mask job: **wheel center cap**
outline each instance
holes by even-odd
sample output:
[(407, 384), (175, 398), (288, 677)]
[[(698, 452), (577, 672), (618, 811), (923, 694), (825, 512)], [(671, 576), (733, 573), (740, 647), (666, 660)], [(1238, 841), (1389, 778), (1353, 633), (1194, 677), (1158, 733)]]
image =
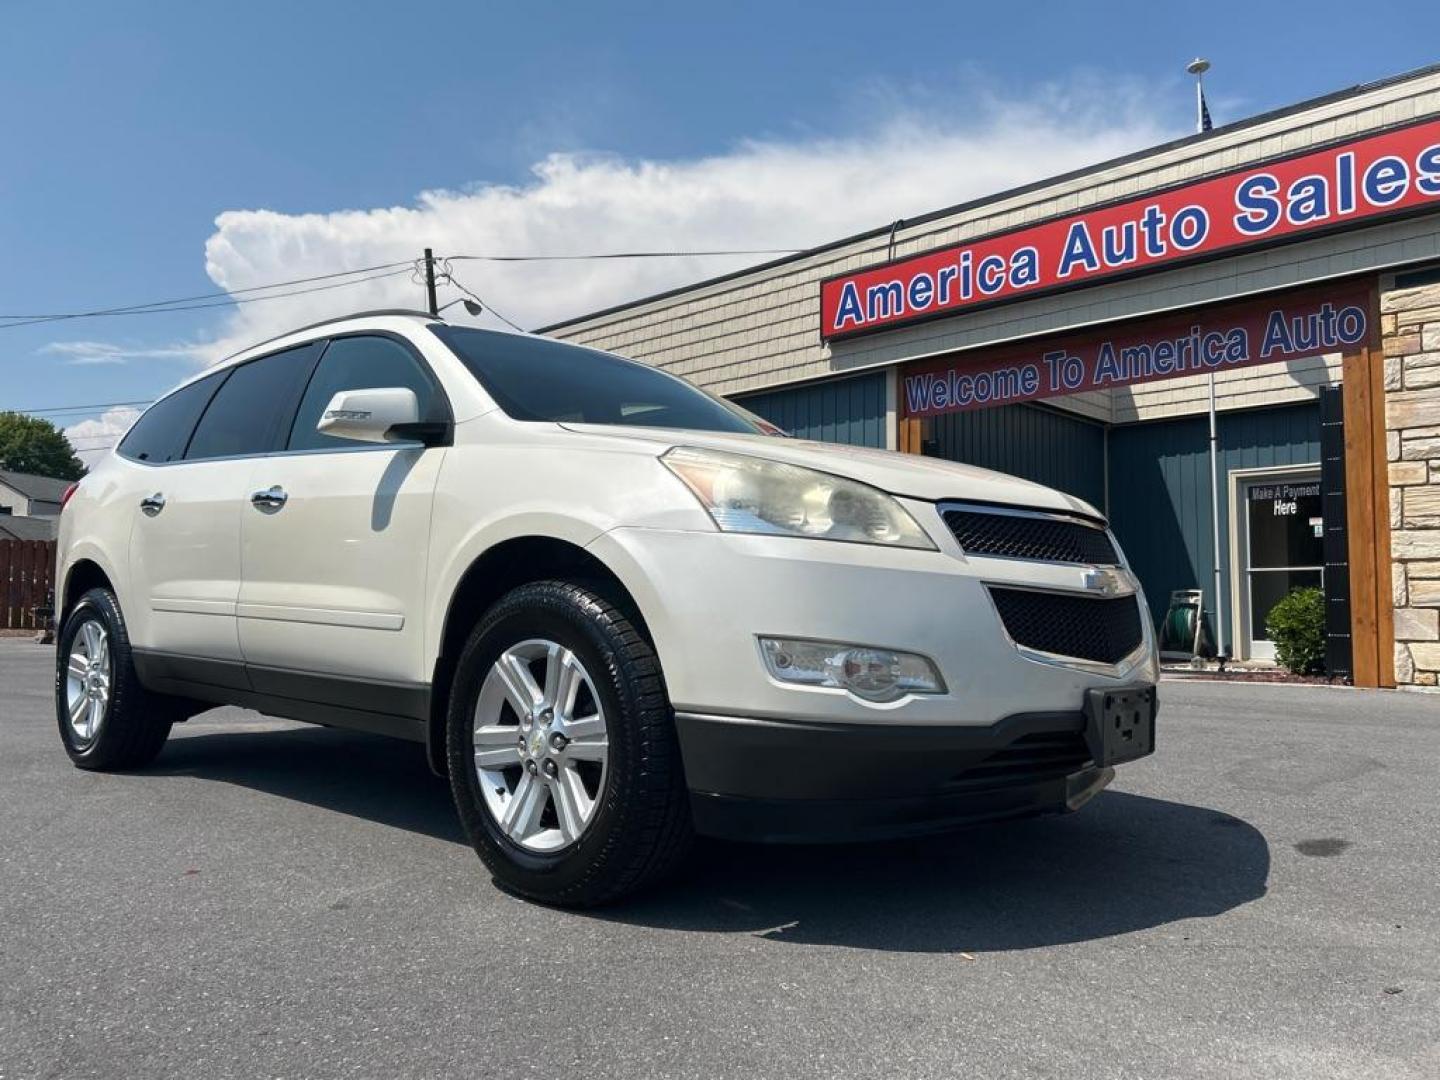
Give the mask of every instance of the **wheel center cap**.
[(537, 728), (531, 732), (529, 737), (528, 748), (529, 755), (533, 758), (542, 758), (545, 754), (547, 743), (547, 739), (545, 733)]

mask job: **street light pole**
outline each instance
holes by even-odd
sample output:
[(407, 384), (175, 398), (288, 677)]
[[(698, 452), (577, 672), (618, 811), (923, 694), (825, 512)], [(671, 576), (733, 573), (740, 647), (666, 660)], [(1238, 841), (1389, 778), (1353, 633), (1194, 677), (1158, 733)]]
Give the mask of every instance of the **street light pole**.
[[(1227, 659), (1225, 613), (1221, 559), (1221, 543), (1216, 381), (1215, 373), (1211, 371), (1208, 376), (1208, 411), (1210, 482), (1211, 492), (1213, 583), (1217, 658), (1222, 667)], [(1195, 77), (1196, 99), (1196, 131), (1201, 134), (1206, 130), (1205, 115), (1206, 111), (1203, 92), (1203, 75), (1211, 67), (1208, 60), (1198, 57), (1187, 64), (1186, 71)]]
[(1203, 58), (1197, 57), (1188, 64), (1186, 68), (1187, 73), (1195, 76), (1196, 100), (1196, 133), (1203, 133), (1206, 128), (1204, 120), (1205, 108), (1203, 93), (1203, 74), (1210, 69), (1210, 62)]

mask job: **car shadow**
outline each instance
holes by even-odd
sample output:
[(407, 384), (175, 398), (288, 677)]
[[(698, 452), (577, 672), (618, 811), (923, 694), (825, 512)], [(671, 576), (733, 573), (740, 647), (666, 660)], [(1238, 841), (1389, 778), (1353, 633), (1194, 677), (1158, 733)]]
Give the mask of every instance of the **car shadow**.
[[(1240, 818), (1213, 809), (1113, 790), (1105, 792), (1077, 814), (996, 825), (938, 837), (885, 844), (774, 847), (703, 841), (676, 880), (624, 904), (587, 913), (591, 918), (669, 930), (758, 935), (775, 942), (899, 951), (969, 953), (1035, 948), (1094, 940), (1222, 913), (1265, 895), (1270, 862), (1269, 847), (1262, 833)], [(429, 773), (421, 746), (318, 727), (269, 732), (206, 733), (172, 739), (152, 772), (227, 782), (456, 843), (466, 843), (451, 806), (448, 784)]]
[(359, 733), (310, 726), (270, 731), (207, 731), (190, 735), (181, 724), (147, 774), (187, 776), (233, 784), (340, 813), (462, 844), (466, 842), (453, 807), (448, 782), (431, 773), (421, 744)]
[(1100, 939), (1190, 919), (1215, 916), (1265, 895), (1271, 857), (1264, 835), (1243, 820), (1216, 810), (1111, 790), (1103, 793), (1077, 814), (998, 824), (921, 840), (853, 846), (777, 847), (711, 843), (676, 884), (599, 917), (669, 929), (757, 934), (773, 941), (896, 951), (970, 953), (1037, 948)]

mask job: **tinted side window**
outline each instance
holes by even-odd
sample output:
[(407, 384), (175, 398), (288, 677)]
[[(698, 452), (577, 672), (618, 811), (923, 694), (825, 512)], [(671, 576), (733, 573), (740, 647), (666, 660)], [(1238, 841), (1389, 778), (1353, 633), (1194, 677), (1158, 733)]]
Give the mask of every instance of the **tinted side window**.
[(182, 456), (197, 421), (212, 397), (224, 375), (217, 373), (185, 386), (154, 404), (138, 419), (119, 445), (119, 453), (134, 460), (155, 463), (177, 460)]
[(417, 360), (399, 343), (384, 337), (357, 336), (333, 340), (323, 356), (305, 393), (291, 429), (287, 447), (292, 450), (357, 447), (357, 442), (324, 434), (316, 430), (316, 424), (335, 393), (345, 390), (401, 387), (413, 390), (419, 403), (419, 415), (422, 419), (431, 416), (435, 390)]
[(186, 460), (238, 455), (267, 453), (273, 449), (277, 426), (292, 414), (304, 383), (311, 369), (318, 343), (278, 353), (239, 365), (233, 369), (203, 414), (185, 456)]

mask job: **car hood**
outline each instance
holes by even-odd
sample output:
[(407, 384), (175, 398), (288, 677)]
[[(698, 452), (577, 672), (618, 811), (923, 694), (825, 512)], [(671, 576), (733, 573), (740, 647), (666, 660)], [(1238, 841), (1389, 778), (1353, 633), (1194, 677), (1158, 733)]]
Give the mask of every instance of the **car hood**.
[(707, 448), (754, 456), (839, 475), (865, 483), (894, 495), (930, 501), (968, 500), (1078, 513), (1097, 518), (1103, 516), (1087, 502), (1037, 483), (987, 469), (917, 455), (774, 436), (718, 433), (581, 423), (564, 423), (559, 426), (578, 433), (605, 436), (641, 443), (658, 455), (674, 445)]

